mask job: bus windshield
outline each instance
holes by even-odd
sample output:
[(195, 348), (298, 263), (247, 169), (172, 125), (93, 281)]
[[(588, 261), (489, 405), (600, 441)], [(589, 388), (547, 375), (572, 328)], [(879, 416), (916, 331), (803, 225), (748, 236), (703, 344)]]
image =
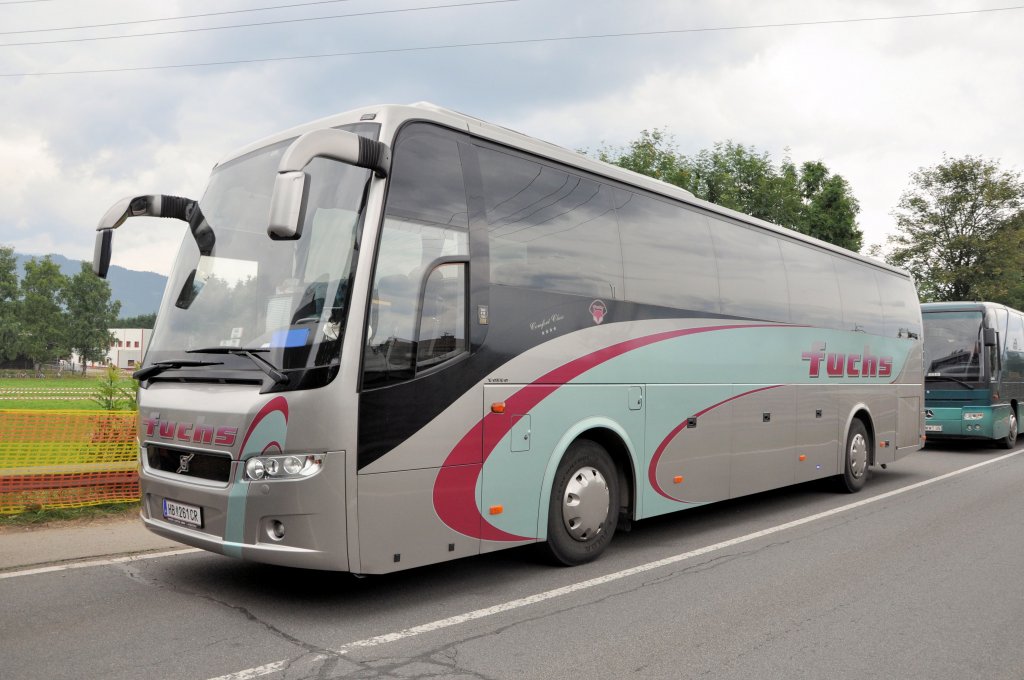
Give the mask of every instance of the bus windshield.
[(923, 314), (924, 332), (923, 350), (926, 378), (950, 377), (962, 380), (981, 381), (983, 374), (983, 347), (982, 336), (983, 318), (982, 311), (970, 311), (928, 312)]
[(309, 196), (300, 239), (272, 240), (267, 233), (267, 216), (279, 160), (292, 139), (250, 153), (215, 169), (199, 206), (217, 239), (212, 253), (201, 256), (193, 238), (185, 234), (158, 317), (146, 363), (193, 361), (205, 354), (220, 354), (207, 370), (258, 369), (251, 360), (231, 357), (232, 350), (255, 352), (269, 365), (282, 370), (325, 368), (338, 365), (349, 281), (353, 271), (355, 248), (370, 171), (323, 158), (316, 158), (305, 168), (309, 178)]

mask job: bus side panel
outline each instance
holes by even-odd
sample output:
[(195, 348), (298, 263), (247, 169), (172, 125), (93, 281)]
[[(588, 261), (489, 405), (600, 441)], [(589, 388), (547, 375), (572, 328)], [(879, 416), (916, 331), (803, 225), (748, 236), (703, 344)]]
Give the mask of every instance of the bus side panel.
[[(435, 481), (438, 477), (438, 468), (422, 469), (359, 475), (358, 481), (358, 514), (360, 559), (359, 572), (370, 574), (380, 574), (476, 554), (480, 552), (480, 541), (450, 528), (440, 521), (435, 510)], [(479, 464), (459, 466), (461, 479), (475, 479), (479, 473)], [(458, 496), (460, 489), (451, 489), (452, 496)]]
[[(797, 389), (797, 450), (798, 462), (795, 481), (799, 483), (838, 474), (838, 453), (840, 447), (839, 430), (839, 414), (836, 406), (835, 387), (823, 385), (799, 385)], [(800, 455), (807, 457), (802, 461), (798, 460)]]
[(794, 452), (796, 432), (795, 422), (796, 390), (791, 386), (755, 385), (737, 385), (738, 396), (733, 407), (732, 447), (730, 485), (730, 497), (737, 497), (793, 484), (796, 474), (797, 457)]
[(644, 517), (656, 516), (695, 505), (728, 499), (729, 489), (733, 398), (737, 395), (734, 385), (648, 385), (648, 425), (647, 452), (641, 477), (644, 499)]
[[(482, 475), (480, 508), (483, 520), (497, 531), (516, 536), (542, 539), (546, 537), (547, 513), (554, 473), (564, 453), (574, 440), (597, 428), (610, 431), (621, 439), (629, 453), (630, 477), (638, 477), (642, 472), (638, 458), (643, 449), (644, 435), (644, 406), (641, 385), (504, 385), (485, 386), (485, 406), (502, 401), (506, 406), (506, 413), (488, 415), (484, 422), (485, 461)], [(482, 553), (508, 547), (509, 541), (487, 541), (489, 532), (485, 530)]]

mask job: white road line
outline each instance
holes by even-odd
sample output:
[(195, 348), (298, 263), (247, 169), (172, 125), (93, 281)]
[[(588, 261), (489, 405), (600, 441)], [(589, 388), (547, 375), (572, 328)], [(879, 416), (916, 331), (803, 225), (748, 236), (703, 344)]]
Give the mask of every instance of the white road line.
[[(338, 654), (344, 654), (401, 640), (524, 607), (619, 580), (738, 545), (830, 517), (939, 482), (1021, 454), (1024, 450), (1017, 450), (977, 464), (842, 506), (756, 532), (609, 574), (537, 594), (398, 631), (348, 643), (333, 651)], [(209, 680), (249, 680), (282, 670), (292, 660), (283, 660), (217, 677)]]
[(126, 563), (180, 555), (201, 552), (199, 548), (188, 548), (157, 552), (129, 555), (113, 558), (72, 562), (14, 571), (0, 572), (0, 580), (11, 578), (92, 567)]

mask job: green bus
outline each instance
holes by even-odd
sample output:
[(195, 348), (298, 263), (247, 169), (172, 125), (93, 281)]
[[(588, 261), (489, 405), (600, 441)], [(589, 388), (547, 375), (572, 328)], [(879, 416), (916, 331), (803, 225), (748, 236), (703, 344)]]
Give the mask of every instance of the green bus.
[(926, 435), (928, 439), (975, 439), (992, 440), (1009, 449), (1015, 445), (1020, 417), (1020, 405), (1024, 400), (1024, 313), (1000, 304), (988, 302), (943, 302), (922, 304), (926, 393)]

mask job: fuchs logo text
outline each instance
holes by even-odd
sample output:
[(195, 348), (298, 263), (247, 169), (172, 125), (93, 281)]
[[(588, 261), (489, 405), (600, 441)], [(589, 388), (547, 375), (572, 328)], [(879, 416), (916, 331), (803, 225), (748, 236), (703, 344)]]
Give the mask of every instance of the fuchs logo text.
[(234, 444), (238, 433), (238, 428), (234, 427), (203, 425), (198, 425), (194, 423), (167, 421), (151, 418), (144, 418), (142, 422), (146, 437), (158, 437), (162, 439), (201, 444), (210, 444), (218, 446), (229, 447)]
[(823, 367), (827, 376), (831, 378), (852, 377), (888, 377), (892, 376), (893, 357), (872, 355), (869, 347), (865, 346), (863, 354), (826, 353), (826, 342), (814, 342), (810, 352), (802, 352), (802, 361), (809, 361), (809, 377), (814, 378), (820, 377)]

